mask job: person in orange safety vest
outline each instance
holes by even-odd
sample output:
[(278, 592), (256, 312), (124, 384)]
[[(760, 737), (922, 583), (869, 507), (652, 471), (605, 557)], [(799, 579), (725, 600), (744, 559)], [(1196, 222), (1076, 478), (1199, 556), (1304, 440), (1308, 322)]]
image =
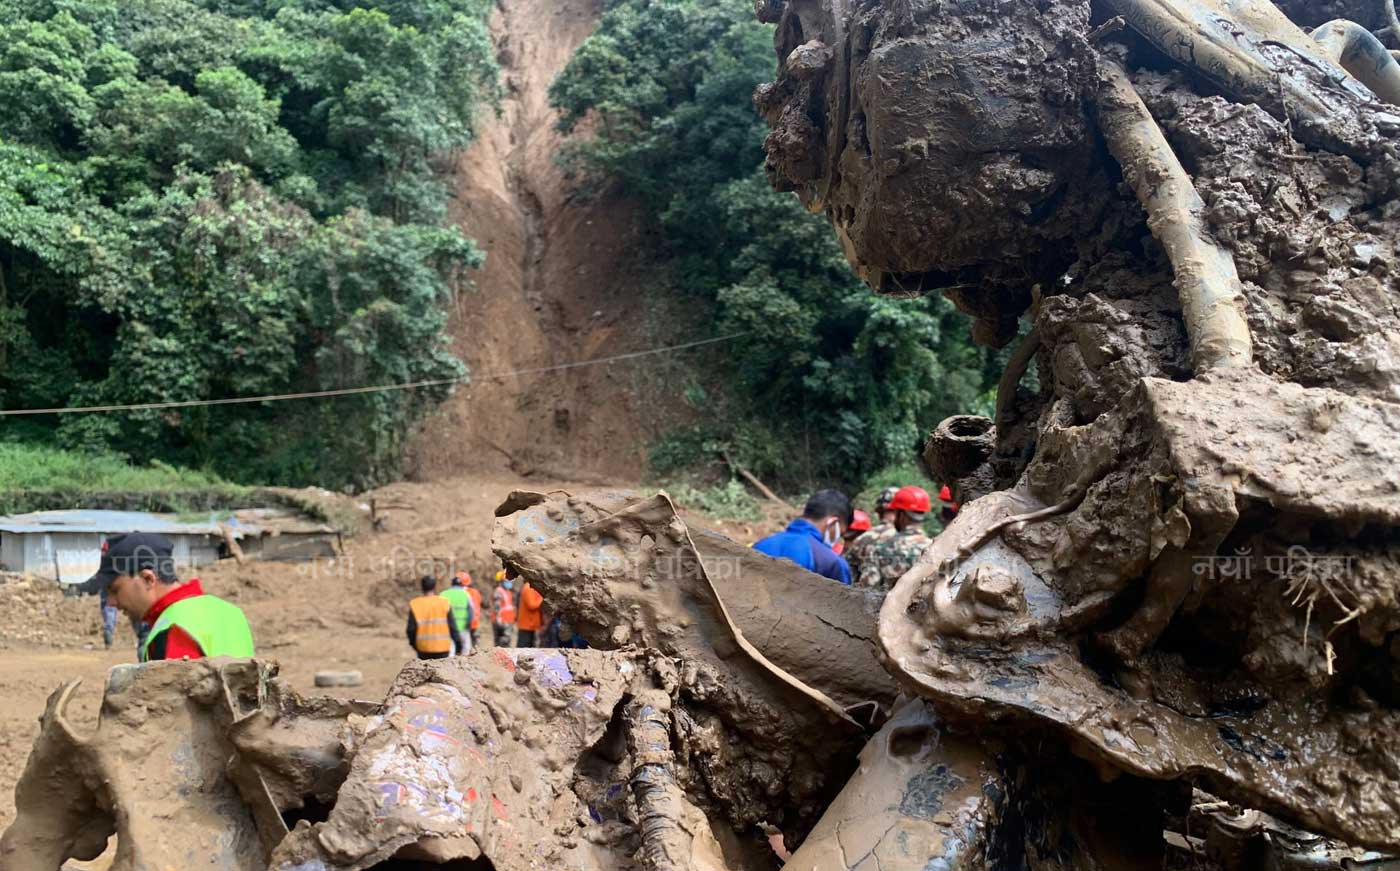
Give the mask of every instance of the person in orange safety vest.
[(455, 643), (457, 651), (464, 649), (461, 638), (451, 614), (452, 607), (448, 599), (436, 594), (437, 582), (435, 577), (428, 575), (421, 578), (420, 585), (422, 595), (410, 601), (406, 632), (409, 643), (415, 650), (419, 659), (444, 659), (451, 656)]

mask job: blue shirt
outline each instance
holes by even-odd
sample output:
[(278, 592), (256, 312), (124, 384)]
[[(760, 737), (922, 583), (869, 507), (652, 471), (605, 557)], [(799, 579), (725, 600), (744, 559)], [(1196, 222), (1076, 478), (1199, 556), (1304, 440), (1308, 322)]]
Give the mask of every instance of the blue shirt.
[(846, 585), (852, 584), (848, 563), (825, 543), (819, 529), (807, 519), (799, 518), (790, 523), (785, 531), (768, 536), (755, 544), (754, 549), (771, 557), (789, 560), (806, 569)]

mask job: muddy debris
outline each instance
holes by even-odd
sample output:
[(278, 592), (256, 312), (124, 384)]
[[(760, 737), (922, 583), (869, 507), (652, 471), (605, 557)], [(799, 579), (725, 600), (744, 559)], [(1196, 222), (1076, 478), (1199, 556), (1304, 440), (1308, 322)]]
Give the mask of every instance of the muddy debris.
[(117, 843), (117, 871), (154, 867), (350, 871), (384, 867), (631, 869), (832, 869), (1395, 868), (1400, 847), (1400, 113), (1400, 69), (1371, 31), (1390, 17), (1376, 4), (1201, 0), (761, 0), (756, 13), (776, 25), (776, 78), (754, 97), (771, 126), (766, 165), (773, 184), (828, 217), (850, 263), (875, 293), (942, 293), (972, 317), (977, 341), (1012, 348), (991, 418), (957, 417), (936, 428), (923, 459), (950, 482), (963, 511), (886, 598), (830, 583), (683, 522), (666, 494), (512, 492), (499, 508), (493, 553), (559, 607), (593, 650), (487, 652), (406, 667), (385, 699), (359, 703), (296, 698), (259, 662), (176, 663), (114, 670), (95, 737), (83, 737), (63, 715), (71, 687), (55, 693), (17, 795), (18, 819), (0, 841), (0, 869), (48, 871)]
[[(956, 480), (964, 511), (883, 603), (880, 643), (900, 684), (930, 700), (944, 715), (1006, 737), (1049, 726), (1057, 742), (1116, 778), (1197, 785), (1240, 807), (1358, 847), (1400, 850), (1400, 687), (1395, 640), (1400, 629), (1400, 455), (1400, 311), (1397, 307), (1397, 107), (1390, 105), (1400, 70), (1367, 30), (1385, 26), (1382, 4), (1123, 0), (1031, 4), (982, 2), (841, 3), (793, 0), (766, 4), (760, 13), (777, 24), (778, 59), (817, 39), (837, 58), (817, 75), (784, 67), (755, 97), (774, 129), (768, 144), (770, 176), (829, 217), (856, 269), (877, 292), (940, 291), (979, 320), (973, 337), (998, 346), (1021, 334), (989, 422), (955, 418), (936, 429), (924, 454), (929, 467)], [(1014, 196), (985, 200), (948, 180), (984, 180), (990, 165), (1042, 168), (1053, 195), (1016, 214)], [(1042, 166), (1053, 135), (1074, 154)], [(1021, 385), (1033, 361), (1039, 389)], [(940, 87), (894, 86), (913, 77)]]

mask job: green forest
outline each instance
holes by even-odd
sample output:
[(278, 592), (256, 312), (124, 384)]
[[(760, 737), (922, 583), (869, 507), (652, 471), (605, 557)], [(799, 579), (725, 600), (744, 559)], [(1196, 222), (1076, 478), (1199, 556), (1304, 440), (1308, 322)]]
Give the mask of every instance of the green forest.
[[(442, 224), (447, 193), (434, 159), (469, 142), (476, 108), (495, 97), (496, 70), (485, 20), (490, 0), (388, 0), (348, 3), (310, 0), (0, 0), (0, 304), (0, 400), (6, 408), (40, 408), (234, 397), (461, 376), (464, 368), (444, 347), (445, 299), (481, 255), (472, 241)], [(205, 469), (242, 482), (365, 486), (395, 475), (409, 426), (446, 394), (441, 389), (253, 406), (10, 420), (4, 438)]]
[(913, 300), (875, 296), (849, 269), (825, 216), (808, 214), (794, 195), (773, 193), (762, 169), (766, 125), (751, 106), (755, 86), (774, 78), (773, 28), (755, 20), (752, 0), (611, 0), (598, 31), (584, 43), (551, 91), (565, 131), (590, 118), (597, 135), (575, 138), (564, 158), (582, 184), (614, 183), (641, 200), (664, 232), (671, 285), (709, 311), (715, 335), (743, 334), (727, 351), (730, 361), (725, 394), (700, 397), (707, 422), (663, 439), (651, 453), (657, 472), (665, 474), (725, 452), (765, 477), (799, 490), (817, 481), (839, 482), (855, 491), (910, 466), (927, 430), (949, 414), (988, 410), (998, 362), (970, 342), (967, 320), (937, 293)]
[[(468, 376), (445, 343), (446, 302), (469, 285), (482, 251), (446, 222), (448, 156), (471, 143), (473, 119), (498, 101), (500, 85), (487, 25), (491, 0), (0, 0), (0, 338), (0, 406), (12, 409), (175, 401), (283, 393)], [(762, 168), (765, 125), (752, 109), (751, 92), (774, 73), (772, 28), (755, 21), (750, 0), (609, 0), (601, 23), (550, 90), (569, 144), (561, 156), (581, 197), (610, 185), (641, 203), (663, 240), (656, 257), (668, 281), (636, 292), (675, 294), (696, 305), (711, 336), (742, 335), (725, 347), (721, 368), (686, 391), (702, 422), (666, 435), (650, 450), (655, 475), (674, 475), (725, 454), (784, 487), (801, 488), (818, 478), (860, 488), (909, 466), (926, 430), (947, 414), (985, 408), (995, 360), (969, 343), (965, 319), (937, 294), (913, 300), (876, 297), (851, 274), (824, 218), (770, 189)], [(448, 387), (301, 402), (7, 419), (0, 439), (8, 443), (192, 469), (238, 483), (366, 488), (396, 477), (413, 426), (448, 395)], [(795, 444), (804, 452), (800, 475), (791, 461)]]

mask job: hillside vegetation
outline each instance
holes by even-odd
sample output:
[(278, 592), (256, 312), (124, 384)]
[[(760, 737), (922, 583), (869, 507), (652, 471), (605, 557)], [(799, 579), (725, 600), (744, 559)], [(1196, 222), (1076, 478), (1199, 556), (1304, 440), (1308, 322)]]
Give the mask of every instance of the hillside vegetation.
[(912, 300), (876, 296), (852, 274), (824, 217), (806, 213), (794, 195), (773, 193), (762, 167), (765, 126), (751, 105), (756, 85), (771, 78), (775, 62), (771, 27), (755, 21), (751, 0), (612, 0), (596, 33), (584, 43), (551, 91), (565, 130), (575, 131), (587, 119), (587, 133), (577, 132), (565, 158), (583, 189), (614, 183), (643, 202), (660, 230), (671, 287), (657, 292), (677, 293), (708, 311), (714, 335), (743, 334), (729, 346), (719, 376), (690, 386), (687, 396), (706, 422), (669, 436), (652, 453), (657, 473), (670, 474), (724, 454), (790, 489), (833, 480), (858, 490), (881, 471), (910, 464), (923, 434), (946, 415), (986, 409), (997, 366), (968, 340), (968, 323), (937, 292)]
[[(444, 347), (445, 303), (482, 256), (472, 242), (441, 223), (448, 194), (433, 160), (471, 141), (473, 113), (496, 92), (495, 66), (485, 20), (490, 0), (226, 0), (0, 0), (0, 400), (7, 409), (200, 399), (460, 377), (465, 369)], [(409, 425), (446, 393), (442, 389), (351, 397), (319, 402), (26, 419), (6, 424), (6, 438), (200, 467), (241, 482), (362, 486), (394, 477)]]

